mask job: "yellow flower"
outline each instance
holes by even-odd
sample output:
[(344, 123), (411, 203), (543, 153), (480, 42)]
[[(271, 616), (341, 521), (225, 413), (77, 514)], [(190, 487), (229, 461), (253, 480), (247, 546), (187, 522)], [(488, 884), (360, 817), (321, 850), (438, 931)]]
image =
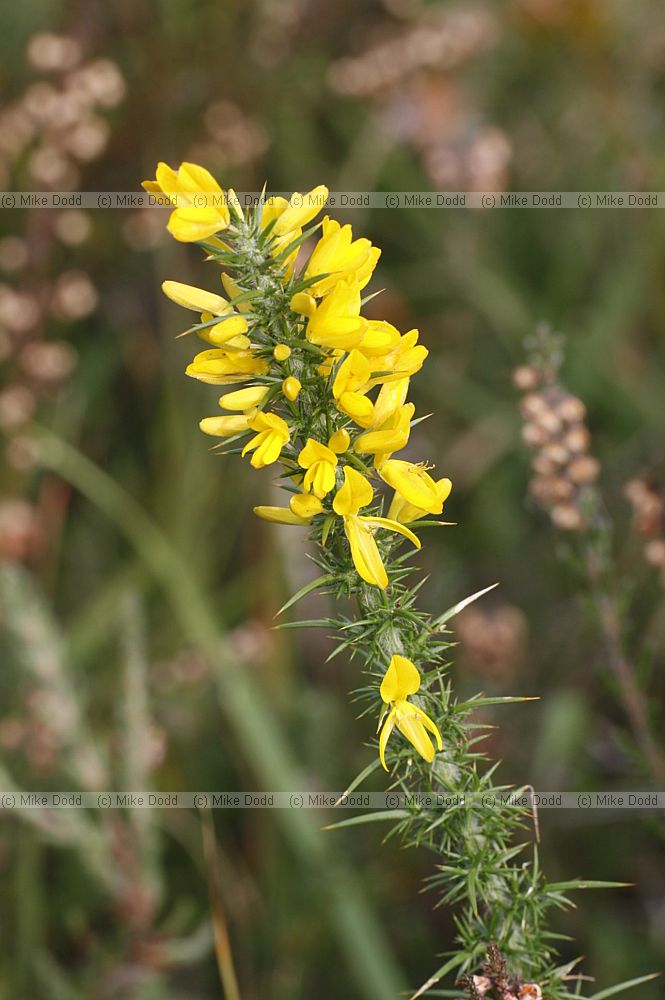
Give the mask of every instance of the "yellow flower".
[(388, 577), (375, 541), (373, 528), (382, 527), (399, 533), (408, 538), (419, 549), (420, 542), (416, 535), (403, 525), (387, 518), (376, 516), (360, 516), (358, 511), (371, 503), (373, 496), (372, 486), (364, 476), (350, 466), (344, 466), (344, 484), (337, 492), (333, 501), (333, 508), (337, 514), (343, 517), (345, 531), (349, 543), (354, 564), (361, 578), (366, 582), (384, 589), (388, 586)]
[[(171, 203), (177, 206), (170, 216), (167, 228), (176, 240), (184, 242), (204, 241), (229, 226), (230, 216), (226, 198), (220, 186), (206, 169), (196, 164), (184, 162), (176, 172), (165, 163), (159, 162), (156, 172), (156, 179), (142, 182), (144, 189), (150, 193), (163, 193)], [(197, 207), (197, 201), (206, 201), (201, 207)]]
[[(225, 271), (221, 276), (222, 283), (226, 292), (232, 300), (237, 298), (244, 294), (245, 290), (240, 287)], [(250, 312), (252, 308), (251, 301), (239, 302), (236, 308), (243, 313)]]
[(309, 317), (315, 312), (317, 305), (316, 301), (313, 296), (305, 292), (298, 292), (293, 295), (290, 301), (290, 308), (295, 312), (301, 315)]
[(375, 377), (372, 384), (380, 384), (393, 380), (411, 376), (420, 370), (428, 354), (428, 350), (422, 345), (417, 344), (419, 333), (415, 329), (400, 337), (385, 353), (373, 355), (373, 371), (389, 373)]
[(249, 428), (257, 432), (255, 436), (244, 447), (242, 453), (243, 458), (250, 451), (254, 452), (250, 460), (253, 467), (259, 469), (271, 464), (277, 461), (284, 446), (290, 439), (290, 432), (286, 421), (276, 414), (259, 412), (249, 420)]
[(226, 393), (219, 398), (219, 406), (224, 409), (234, 411), (245, 411), (252, 410), (259, 406), (268, 392), (268, 387), (262, 386), (252, 386)]
[(249, 346), (249, 340), (242, 336), (248, 329), (248, 324), (246, 319), (233, 311), (230, 305), (223, 296), (200, 288), (175, 281), (168, 280), (163, 282), (162, 288), (167, 297), (182, 307), (201, 313), (201, 321), (206, 323), (218, 316), (223, 317), (220, 322), (197, 331), (199, 337), (214, 346), (221, 346), (230, 342), (232, 346), (245, 349)]
[(301, 382), (295, 376), (288, 376), (282, 383), (282, 392), (287, 399), (292, 402), (296, 400), (302, 388)]
[(227, 437), (242, 433), (249, 430), (249, 422), (250, 416), (245, 413), (240, 414), (224, 415), (203, 418), (199, 423), (199, 427), (201, 431), (209, 435), (219, 437)]
[(368, 239), (363, 238), (352, 241), (352, 228), (349, 224), (341, 226), (339, 222), (326, 216), (322, 224), (322, 235), (312, 253), (304, 274), (305, 279), (327, 274), (308, 288), (312, 295), (319, 297), (331, 291), (342, 276), (352, 275), (361, 290), (370, 279), (381, 252), (378, 248), (373, 247)]
[(436, 483), (427, 472), (424, 465), (396, 459), (387, 459), (378, 468), (379, 475), (405, 502), (426, 512), (433, 513), (439, 506), (439, 492)]
[(393, 655), (380, 688), (380, 693), (383, 700), (390, 708), (380, 733), (379, 750), (382, 766), (388, 770), (385, 758), (385, 749), (395, 725), (420, 754), (429, 763), (433, 762), (435, 751), (428, 733), (432, 733), (436, 738), (438, 750), (442, 751), (442, 737), (436, 725), (423, 710), (407, 701), (408, 697), (416, 693), (420, 687), (420, 675), (413, 662), (401, 655)]
[(256, 515), (265, 520), (275, 523), (291, 525), (307, 525), (315, 515), (320, 514), (323, 508), (320, 500), (312, 495), (296, 494), (290, 500), (289, 508), (283, 508), (275, 506), (257, 506), (253, 508)]
[(274, 199), (279, 202), (281, 210), (276, 213), (276, 220), (272, 232), (274, 236), (285, 236), (300, 230), (311, 221), (323, 209), (328, 197), (328, 188), (324, 185), (320, 185), (305, 194), (297, 192), (292, 195), (290, 200), (287, 204), (283, 199)]
[(269, 391), (267, 387), (252, 386), (225, 394), (219, 398), (219, 404), (221, 408), (233, 411), (243, 411), (237, 414), (208, 417), (200, 421), (199, 426), (204, 433), (214, 436), (224, 437), (231, 436), (250, 430), (250, 421), (257, 412), (257, 408)]
[(172, 301), (181, 306), (199, 313), (208, 312), (214, 315), (221, 315), (229, 310), (229, 304), (223, 296), (194, 286), (171, 280), (167, 280), (162, 283), (162, 290)]
[(374, 403), (374, 413), (371, 426), (373, 429), (380, 426), (388, 420), (406, 401), (410, 379), (406, 377), (387, 382), (382, 386)]
[(309, 438), (298, 456), (298, 463), (306, 472), (303, 485), (306, 492), (312, 492), (319, 498), (323, 498), (334, 488), (336, 480), (335, 472), (338, 462), (337, 453), (345, 451), (348, 446), (348, 433), (341, 431), (331, 437), (327, 446)]
[(408, 441), (410, 432), (410, 423), (415, 411), (414, 404), (408, 403), (401, 406), (385, 421), (374, 430), (370, 430), (359, 436), (354, 443), (354, 450), (360, 453), (366, 453), (375, 454), (375, 463), (378, 469), (387, 456), (405, 447)]
[(287, 344), (279, 343), (273, 348), (273, 356), (278, 362), (282, 362), (288, 359), (291, 355), (291, 349)]
[(368, 357), (381, 357), (387, 354), (399, 345), (401, 337), (400, 333), (393, 325), (386, 321), (374, 320), (368, 320), (366, 330), (357, 348)]
[(428, 514), (441, 515), (444, 504), (452, 490), (452, 484), (450, 479), (442, 478), (435, 483), (437, 494), (436, 504), (426, 508), (419, 507), (409, 503), (396, 492), (387, 515), (402, 523), (410, 523)]
[[(279, 196), (273, 196), (267, 199), (262, 208), (261, 229), (266, 230), (270, 225), (271, 251), (273, 256), (278, 256), (302, 234), (302, 227), (312, 220), (324, 206), (328, 196), (328, 189), (321, 185), (306, 194), (294, 193), (289, 201)], [(284, 263), (285, 277), (289, 277), (292, 272), (298, 250), (297, 246)]]
[(262, 359), (257, 357), (249, 350), (227, 350), (219, 348), (207, 350), (197, 354), (186, 369), (186, 374), (202, 382), (215, 385), (231, 384), (244, 381), (259, 375), (266, 375), (270, 366)]
[(317, 307), (309, 319), (306, 334), (307, 338), (312, 344), (333, 349), (349, 350), (359, 343), (366, 328), (368, 322), (360, 316), (361, 300), (360, 291), (357, 281), (352, 277), (337, 282), (329, 293)]
[(369, 361), (360, 351), (352, 349), (338, 369), (333, 385), (333, 395), (336, 401), (338, 409), (363, 427), (367, 427), (371, 424), (374, 414), (374, 408), (372, 402), (365, 395), (370, 387), (371, 366)]

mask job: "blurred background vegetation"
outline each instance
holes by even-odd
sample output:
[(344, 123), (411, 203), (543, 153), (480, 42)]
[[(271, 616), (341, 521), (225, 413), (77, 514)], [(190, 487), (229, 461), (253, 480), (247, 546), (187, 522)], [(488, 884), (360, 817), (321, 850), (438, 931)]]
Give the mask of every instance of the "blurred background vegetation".
[[(238, 459), (213, 457), (195, 422), (213, 410), (217, 393), (183, 378), (192, 343), (173, 339), (183, 320), (158, 291), (164, 276), (215, 288), (216, 276), (190, 247), (169, 243), (162, 210), (4, 210), (0, 227), (0, 424), (3, 454), (0, 511), (0, 784), (6, 789), (342, 789), (372, 758), (373, 720), (357, 720), (347, 693), (359, 683), (353, 664), (330, 662), (325, 634), (273, 631), (273, 612), (312, 572), (294, 536), (255, 522), (250, 508), (270, 494), (270, 476), (252, 476)], [(0, 15), (0, 187), (6, 190), (135, 190), (159, 160), (200, 162), (237, 190), (303, 190), (323, 181), (333, 190), (657, 190), (665, 188), (665, 23), (656, 0), (514, 0), (508, 2), (242, 0), (27, 0)], [(655, 714), (663, 695), (663, 554), (665, 226), (659, 210), (353, 210), (342, 218), (383, 248), (372, 309), (404, 330), (417, 324), (431, 354), (412, 391), (419, 410), (434, 415), (418, 428), (413, 453), (426, 454), (455, 485), (447, 513), (459, 526), (430, 534), (421, 560), (432, 574), (423, 599), (435, 611), (498, 579), (502, 587), (457, 622), (456, 691), (539, 695), (540, 701), (484, 713), (504, 781), (546, 789), (649, 788), (654, 780), (637, 748), (586, 597), (584, 575), (560, 556), (569, 543), (528, 498), (529, 466), (512, 372), (524, 359), (523, 340), (544, 320), (567, 336), (563, 380), (586, 404), (604, 505), (614, 527), (611, 560), (628, 656)], [(427, 979), (455, 933), (450, 915), (416, 892), (435, 859), (381, 840), (377, 825), (323, 834), (329, 814), (234, 810), (215, 814), (216, 849), (203, 850), (199, 818), (185, 812), (61, 813), (38, 810), (3, 815), (0, 832), (1, 997), (202, 998), (221, 996), (208, 903), (220, 933), (226, 923), (243, 999), (388, 998)], [(665, 951), (665, 878), (662, 816), (548, 811), (540, 814), (542, 860), (553, 878), (579, 876), (636, 883), (622, 892), (585, 895), (556, 929), (577, 939), (561, 946), (566, 959), (582, 953), (598, 988), (657, 969)], [(634, 516), (624, 490), (634, 480), (647, 484), (651, 519)], [(639, 996), (655, 999), (661, 987), (650, 983)]]

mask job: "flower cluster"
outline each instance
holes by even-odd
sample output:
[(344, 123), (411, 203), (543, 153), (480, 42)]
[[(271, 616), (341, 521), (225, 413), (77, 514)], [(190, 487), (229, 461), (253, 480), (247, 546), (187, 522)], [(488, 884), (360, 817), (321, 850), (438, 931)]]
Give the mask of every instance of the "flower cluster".
[(513, 373), (514, 386), (524, 394), (520, 401), (520, 412), (523, 419), (522, 440), (535, 451), (531, 463), (533, 476), (528, 489), (537, 505), (548, 513), (554, 526), (565, 531), (582, 531), (589, 528), (590, 493), (600, 473), (599, 461), (590, 453), (591, 436), (585, 422), (586, 408), (583, 402), (561, 384), (559, 372), (561, 362), (559, 337), (543, 325), (536, 332), (530, 343), (532, 359), (529, 364), (519, 366)]
[[(162, 289), (173, 302), (198, 314), (199, 320), (189, 329), (209, 346), (194, 357), (185, 373), (201, 382), (225, 387), (243, 384), (218, 398), (222, 414), (205, 417), (199, 424), (205, 434), (224, 439), (227, 449), (237, 444), (256, 470), (280, 462), (285, 471), (284, 488), (291, 493), (288, 506), (256, 506), (255, 513), (264, 520), (312, 528), (323, 545), (343, 532), (356, 574), (369, 586), (385, 590), (391, 582), (376, 535), (380, 530), (397, 534), (419, 549), (421, 542), (410, 525), (428, 516), (439, 516), (452, 487), (448, 478), (434, 480), (427, 465), (395, 457), (408, 443), (416, 409), (407, 399), (410, 379), (422, 366), (429, 352), (419, 343), (417, 329), (401, 334), (391, 323), (362, 317), (363, 290), (371, 278), (381, 252), (367, 238), (354, 238), (351, 227), (328, 217), (307, 229), (327, 201), (328, 191), (323, 185), (301, 196), (264, 198), (246, 214), (232, 189), (225, 193), (204, 167), (184, 162), (177, 171), (160, 162), (154, 178), (143, 186), (173, 207), (167, 227), (176, 240), (200, 244), (224, 269), (221, 278), (223, 294), (168, 279)], [(420, 676), (414, 664), (395, 650), (380, 691), (390, 709), (381, 737), (381, 762), (388, 737), (395, 725), (427, 761), (435, 752), (426, 731), (434, 732), (440, 749), (441, 736), (420, 707), (406, 700), (420, 688)], [(301, 247), (318, 231), (318, 239), (303, 262)], [(389, 490), (387, 517), (382, 512), (384, 486)]]
[[(289, 495), (289, 504), (254, 508), (263, 520), (305, 528), (313, 545), (312, 557), (323, 573), (291, 598), (286, 608), (314, 589), (348, 600), (332, 618), (288, 624), (328, 629), (337, 644), (330, 657), (342, 652), (359, 658), (370, 682), (358, 695), (380, 710), (377, 760), (353, 781), (354, 789), (379, 765), (390, 771), (392, 784), (406, 794), (405, 806), (389, 818), (405, 845), (426, 846), (442, 860), (428, 882), (445, 903), (458, 904), (456, 949), (417, 993), (418, 997), (451, 971), (466, 977), (469, 996), (508, 1000), (538, 1000), (543, 981), (552, 1000), (571, 998), (565, 981), (570, 965), (560, 965), (545, 922), (551, 909), (569, 905), (565, 895), (577, 882), (549, 884), (537, 863), (525, 862), (513, 840), (522, 825), (522, 807), (506, 800), (492, 780), (493, 767), (482, 770), (471, 714), (496, 701), (480, 695), (464, 703), (455, 700), (448, 678), (446, 623), (485, 590), (434, 617), (418, 607), (417, 596), (422, 581), (409, 583), (411, 547), (401, 552), (404, 539), (419, 548), (418, 531), (439, 521), (451, 487), (449, 479), (433, 477), (430, 466), (401, 456), (416, 420), (414, 405), (407, 400), (410, 381), (428, 357), (415, 329), (402, 334), (392, 324), (363, 317), (364, 292), (381, 252), (330, 217), (315, 222), (329, 195), (324, 186), (287, 199), (264, 196), (245, 208), (232, 190), (223, 191), (206, 169), (186, 162), (176, 171), (162, 163), (145, 187), (172, 209), (168, 227), (178, 241), (197, 244), (222, 269), (220, 290), (211, 291), (169, 280), (162, 286), (168, 298), (197, 315), (188, 330), (206, 344), (185, 369), (190, 377), (224, 389), (217, 414), (204, 417), (199, 426), (226, 452), (246, 456), (252, 468), (279, 467), (279, 484)], [(444, 810), (415, 799), (424, 789), (458, 798), (465, 806)], [(367, 814), (351, 822), (371, 822), (378, 814)]]

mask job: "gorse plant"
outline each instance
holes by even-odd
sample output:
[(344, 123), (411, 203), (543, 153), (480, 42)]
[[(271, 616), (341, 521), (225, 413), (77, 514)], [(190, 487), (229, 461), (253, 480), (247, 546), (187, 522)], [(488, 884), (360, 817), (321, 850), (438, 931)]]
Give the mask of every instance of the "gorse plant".
[[(486, 766), (476, 744), (482, 739), (470, 716), (480, 706), (512, 699), (478, 697), (466, 702), (456, 702), (448, 676), (446, 623), (465, 601), (435, 619), (417, 607), (411, 556), (421, 545), (417, 532), (439, 521), (452, 485), (447, 478), (434, 479), (430, 466), (395, 457), (406, 446), (416, 421), (414, 405), (406, 400), (410, 381), (428, 357), (414, 330), (402, 335), (391, 323), (362, 318), (363, 293), (381, 254), (367, 239), (353, 239), (351, 227), (329, 218), (310, 226), (328, 198), (325, 186), (291, 198), (263, 197), (245, 213), (233, 191), (223, 192), (204, 167), (184, 163), (177, 172), (160, 163), (155, 180), (143, 184), (175, 206), (167, 226), (176, 240), (197, 243), (222, 271), (225, 296), (173, 281), (163, 282), (166, 296), (201, 316), (190, 330), (209, 345), (186, 367), (189, 377), (230, 389), (218, 400), (222, 413), (201, 420), (204, 433), (224, 439), (224, 451), (248, 456), (253, 467), (276, 466), (289, 503), (254, 508), (260, 518), (306, 529), (321, 574), (286, 605), (316, 589), (342, 601), (339, 616), (292, 624), (324, 627), (340, 637), (333, 655), (344, 652), (362, 663), (365, 682), (358, 695), (378, 719), (378, 756), (349, 787), (355, 788), (381, 764), (387, 770), (400, 807), (380, 813), (406, 844), (428, 847), (439, 859), (430, 886), (439, 893), (439, 903), (456, 905), (457, 940), (441, 967), (415, 995), (423, 995), (448, 973), (462, 978), (470, 997), (579, 997), (582, 981), (572, 971), (577, 962), (558, 964), (549, 911), (570, 907), (567, 891), (602, 883), (548, 883), (539, 866), (536, 850), (526, 861), (527, 844), (514, 841), (523, 826), (525, 810), (494, 783), (494, 768)], [(305, 263), (298, 253), (320, 228), (320, 235)], [(353, 818), (354, 823), (380, 818), (372, 814)]]

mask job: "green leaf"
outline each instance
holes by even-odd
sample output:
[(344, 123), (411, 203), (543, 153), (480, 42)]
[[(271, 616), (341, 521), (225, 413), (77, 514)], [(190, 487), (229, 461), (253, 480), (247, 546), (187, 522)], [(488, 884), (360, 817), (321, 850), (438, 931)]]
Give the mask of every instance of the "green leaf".
[(342, 794), (342, 797), (350, 794), (362, 784), (368, 776), (376, 770), (380, 765), (380, 760), (376, 757), (372, 762), (363, 769), (349, 785)]
[(609, 997), (617, 994), (633, 987), (653, 980), (659, 977), (662, 973), (656, 972), (640, 977), (625, 981), (621, 983), (600, 991), (592, 995), (588, 1000), (605, 1000)]
[(325, 830), (334, 830), (352, 826), (356, 826), (374, 822), (389, 821), (389, 820), (411, 818), (411, 813), (406, 810), (397, 809), (393, 810), (386, 809), (378, 812), (368, 813), (361, 814), (339, 822), (322, 827)]
[(574, 879), (569, 881), (553, 883), (549, 883), (547, 887), (548, 892), (558, 893), (572, 890), (591, 889), (600, 889), (623, 888), (630, 887), (632, 883), (596, 880)]
[(456, 703), (452, 709), (459, 712), (464, 712), (481, 706), (498, 705), (539, 700), (538, 696), (492, 696), (488, 697), (478, 696), (463, 702)]
[(307, 620), (280, 623), (272, 627), (277, 630), (281, 630), (303, 628), (328, 627), (332, 627), (335, 623), (329, 619), (313, 619)]
[(467, 606), (497, 587), (499, 584), (498, 582), (479, 591), (459, 602), (449, 609), (436, 619), (433, 623), (433, 628), (439, 628), (446, 622), (457, 614)]
[(285, 603), (274, 616), (276, 618), (302, 598), (313, 591), (333, 581), (334, 578), (328, 573), (311, 581), (304, 586)]

